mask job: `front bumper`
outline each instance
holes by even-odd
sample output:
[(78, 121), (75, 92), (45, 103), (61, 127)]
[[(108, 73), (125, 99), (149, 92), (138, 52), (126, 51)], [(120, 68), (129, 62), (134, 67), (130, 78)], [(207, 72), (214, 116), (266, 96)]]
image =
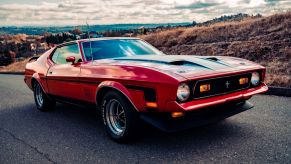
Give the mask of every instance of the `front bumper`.
[(242, 101), (247, 100), (253, 96), (253, 95), (266, 92), (268, 89), (267, 85), (263, 84), (259, 86), (254, 88), (251, 88), (227, 94), (215, 96), (207, 98), (203, 98), (183, 103), (179, 103), (176, 101), (171, 101), (167, 102), (166, 109), (162, 111), (167, 112), (188, 112), (196, 110), (207, 107), (214, 106), (234, 101)]
[(219, 121), (234, 115), (252, 108), (253, 106), (250, 102), (246, 101), (236, 101), (234, 102), (226, 103), (222, 105), (211, 107), (201, 109), (189, 112), (186, 112), (185, 116), (178, 118), (172, 118), (170, 114), (171, 113), (142, 113), (140, 114), (140, 118), (145, 121), (159, 129), (166, 132), (173, 132), (191, 128), (200, 126), (208, 124)]

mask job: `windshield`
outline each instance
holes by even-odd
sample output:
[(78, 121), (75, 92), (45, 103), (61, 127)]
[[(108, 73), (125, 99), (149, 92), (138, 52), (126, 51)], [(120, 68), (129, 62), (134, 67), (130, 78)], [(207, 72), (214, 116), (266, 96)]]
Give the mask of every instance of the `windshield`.
[(90, 42), (84, 42), (82, 43), (83, 49), (84, 54), (87, 61), (92, 60), (92, 55), (94, 60), (110, 58), (114, 58), (131, 56), (146, 55), (162, 55), (162, 53), (158, 50), (149, 44), (141, 40), (135, 39), (115, 39), (111, 40), (105, 40), (91, 41), (91, 45), (90, 46)]

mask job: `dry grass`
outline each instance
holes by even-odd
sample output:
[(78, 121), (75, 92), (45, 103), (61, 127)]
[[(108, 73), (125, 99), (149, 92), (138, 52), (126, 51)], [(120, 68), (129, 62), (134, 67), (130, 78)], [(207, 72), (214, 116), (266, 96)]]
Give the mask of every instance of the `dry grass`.
[(0, 72), (24, 72), (26, 63), (27, 63), (29, 59), (27, 59), (25, 60), (13, 63), (5, 67), (1, 68), (0, 67)]
[(267, 75), (266, 82), (270, 85), (286, 87), (291, 87), (291, 12), (284, 13), (275, 15), (268, 17), (252, 19), (248, 19), (238, 22), (233, 22), (219, 23), (209, 26), (185, 28), (180, 28), (139, 36), (143, 39), (149, 42), (167, 54), (204, 55), (213, 55), (232, 56), (244, 58), (261, 64), (267, 67)]

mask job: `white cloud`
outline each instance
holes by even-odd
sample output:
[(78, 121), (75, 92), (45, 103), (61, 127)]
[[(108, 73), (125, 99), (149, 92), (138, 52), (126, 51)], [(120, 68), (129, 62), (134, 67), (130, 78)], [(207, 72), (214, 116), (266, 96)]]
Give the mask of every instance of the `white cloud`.
[(291, 3), (287, 0), (215, 0), (128, 0), (124, 1), (116, 0), (63, 0), (51, 2), (41, 0), (36, 4), (32, 3), (26, 4), (13, 3), (13, 1), (7, 4), (0, 4), (0, 26), (13, 25), (76, 25), (85, 24), (87, 18), (90, 24), (102, 24), (125, 23), (157, 23), (180, 22), (204, 21), (226, 14), (235, 14), (239, 12), (254, 14), (256, 13), (269, 14), (276, 12), (285, 11), (291, 8)]
[(264, 5), (267, 3), (263, 0), (251, 0), (249, 4), (251, 8), (252, 7), (255, 7)]

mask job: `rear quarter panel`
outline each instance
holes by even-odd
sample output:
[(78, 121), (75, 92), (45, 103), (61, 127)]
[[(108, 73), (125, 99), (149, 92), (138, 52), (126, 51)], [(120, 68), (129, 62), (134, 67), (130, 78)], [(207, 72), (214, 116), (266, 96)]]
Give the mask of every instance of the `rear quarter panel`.
[(30, 89), (33, 89), (32, 83), (32, 79), (34, 79), (38, 81), (41, 85), (45, 93), (48, 93), (48, 89), (46, 80), (46, 76), (49, 66), (50, 68), (50, 64), (47, 60), (47, 59), (53, 50), (54, 49), (50, 49), (42, 55), (35, 61), (27, 63), (25, 69), (24, 78), (26, 83)]

